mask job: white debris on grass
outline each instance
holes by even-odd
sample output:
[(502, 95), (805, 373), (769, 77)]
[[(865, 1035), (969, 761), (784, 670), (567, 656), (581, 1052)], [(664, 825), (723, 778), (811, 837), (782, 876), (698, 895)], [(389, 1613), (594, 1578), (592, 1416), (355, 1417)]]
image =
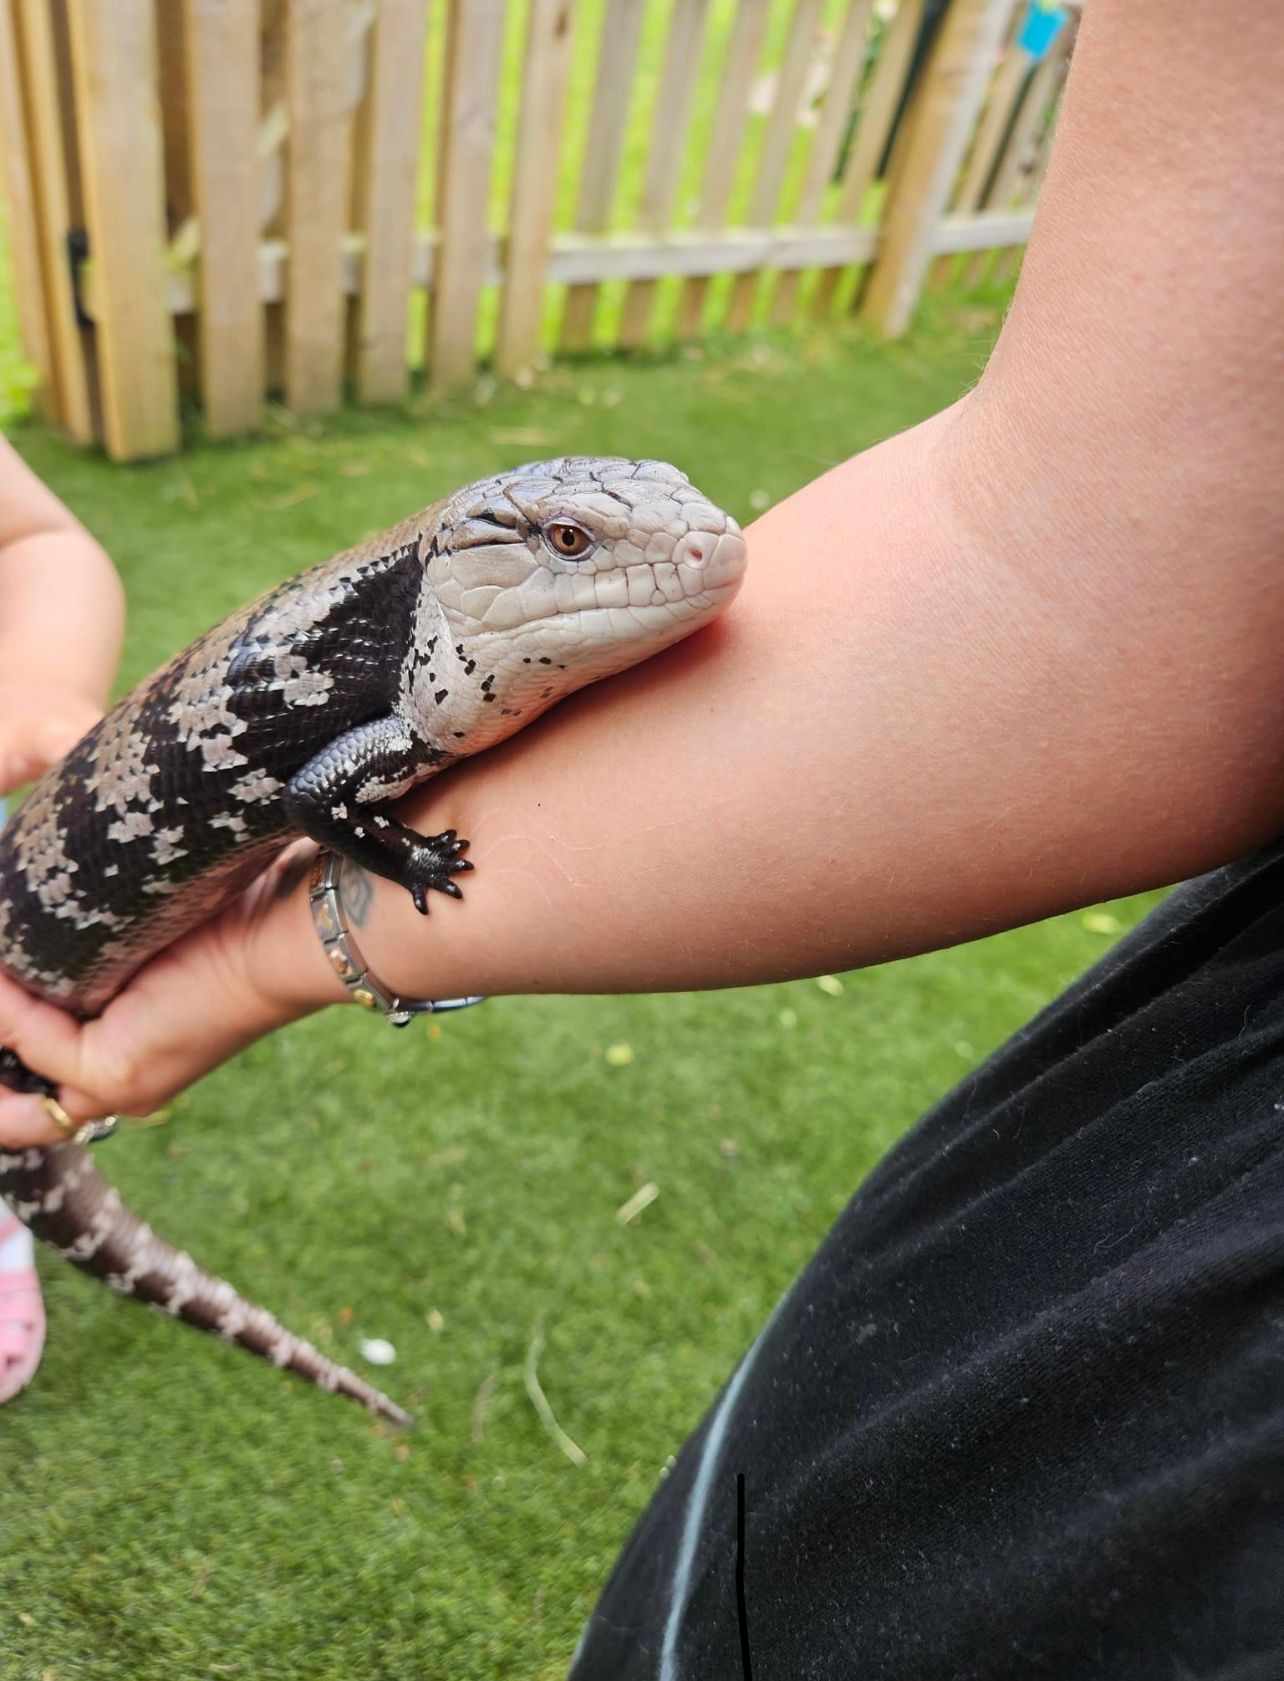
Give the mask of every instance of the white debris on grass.
[(1089, 932), (1106, 935), (1120, 933), (1123, 924), (1112, 912), (1100, 910), (1090, 910), (1081, 917), (1082, 926)]
[(583, 1467), (588, 1461), (587, 1453), (562, 1429), (556, 1418), (538, 1377), (538, 1363), (544, 1348), (543, 1320), (541, 1315), (535, 1322), (528, 1348), (524, 1376), (526, 1392), (543, 1425), (562, 1453), (577, 1467)]
[(653, 1182), (646, 1182), (616, 1212), (617, 1221), (622, 1224), (629, 1223), (658, 1198), (659, 1192), (658, 1186)]

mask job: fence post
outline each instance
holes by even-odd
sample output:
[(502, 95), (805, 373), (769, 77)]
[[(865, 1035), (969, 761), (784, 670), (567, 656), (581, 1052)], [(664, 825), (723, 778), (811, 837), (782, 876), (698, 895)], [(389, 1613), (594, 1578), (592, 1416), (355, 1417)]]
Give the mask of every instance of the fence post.
[[(830, 75), (808, 163), (800, 200), (794, 219), (800, 226), (811, 226), (819, 222), (828, 187), (835, 171), (864, 62), (873, 0), (852, 0), (831, 60)], [(793, 318), (803, 270), (783, 270), (778, 274), (772, 302), (773, 323), (787, 326)]]
[(53, 413), (76, 443), (89, 444), (95, 440), (87, 370), (85, 336), (77, 319), (68, 254), (73, 219), (69, 196), (69, 180), (63, 130), (61, 94), (51, 14), (47, 0), (21, 0), (17, 10), (21, 57), (28, 95), (27, 108), (30, 121), (29, 154), (38, 233), (42, 247), (46, 313), (56, 391)]
[(258, 423), (264, 385), (264, 313), (259, 290), (258, 233), (260, 163), (257, 154), (259, 118), (258, 20), (254, 8), (229, 6), (221, 0), (187, 0), (186, 62), (192, 181), (200, 234), (199, 339), (200, 384), (209, 435), (219, 437), (253, 429)]
[(114, 459), (125, 460), (170, 453), (179, 445), (175, 343), (167, 296), (162, 135), (157, 89), (157, 47), (154, 8), (149, 0), (72, 0), (69, 12), (82, 173), (92, 270), (96, 343), (107, 451)]
[(290, 0), (286, 21), (286, 94), (289, 125), (287, 212), (288, 258), (285, 325), (285, 390), (289, 408), (300, 414), (324, 412), (340, 406), (344, 352), (343, 242), (348, 210), (348, 6), (345, 0)]
[[(899, 0), (898, 8), (887, 29), (869, 87), (860, 103), (856, 133), (844, 164), (835, 216), (838, 223), (859, 223), (875, 173), (886, 146), (907, 79), (924, 12), (924, 0)], [(832, 266), (819, 273), (811, 301), (811, 310), (822, 319), (829, 317), (844, 270)]]
[[(645, 0), (611, 0), (604, 19), (594, 85), (595, 91), (581, 176), (576, 228), (580, 233), (603, 234), (609, 225), (629, 112)], [(599, 291), (597, 282), (569, 286), (561, 332), (562, 349), (573, 350), (591, 349)]]
[[(1041, 102), (1046, 109), (1059, 103), (1077, 30), (1073, 18), (1052, 49), (1031, 86), (1029, 97)], [(1041, 135), (1037, 135), (1037, 124), (1030, 137), (1032, 148), (1028, 172), (1015, 193), (1015, 203), (1019, 206), (1033, 204), (1037, 199), (1050, 159), (1056, 126), (1050, 122)], [(1006, 283), (1019, 270), (1024, 254), (1024, 246), (998, 249), (989, 277), (994, 285)]]
[[(790, 21), (785, 54), (779, 70), (772, 107), (759, 160), (748, 215), (750, 227), (768, 228), (777, 212), (784, 181), (823, 14), (818, 0), (796, 0)], [(749, 271), (736, 276), (725, 320), (730, 330), (736, 333), (752, 326), (762, 271)]]
[[(1022, 182), (1022, 173), (1031, 161), (1031, 151), (1039, 129), (1046, 118), (1070, 36), (1063, 30), (1059, 40), (1035, 70), (1007, 138), (1005, 150), (980, 208), (1001, 210), (1011, 208)], [(976, 285), (999, 265), (993, 253), (981, 253), (968, 265), (964, 285)]]
[(491, 248), (489, 198), (505, 8), (504, 0), (450, 0), (442, 98), (437, 205), (438, 239), (432, 279), (429, 376), (432, 390), (440, 392), (469, 378), (475, 368), (478, 305), (490, 262)]
[[(1029, 56), (1014, 39), (1008, 45), (989, 86), (984, 106), (964, 169), (950, 196), (947, 208), (952, 212), (974, 213), (982, 208), (982, 200), (1023, 90), (1030, 64)], [(946, 285), (957, 265), (955, 256), (947, 254), (936, 258), (931, 267), (931, 285)]]
[[(741, 0), (722, 69), (721, 84), (695, 222), (701, 233), (713, 233), (724, 229), (749, 118), (754, 75), (769, 21), (769, 0)], [(677, 317), (679, 335), (696, 336), (700, 328), (711, 277), (696, 275), (687, 280), (680, 289)]]
[(505, 278), (496, 351), (496, 370), (505, 378), (517, 378), (529, 372), (539, 355), (547, 268), (558, 189), (558, 172), (572, 44), (572, 8), (570, 0), (532, 0), (529, 17), (520, 116), (505, 258)]
[[(677, 195), (685, 142), (689, 127), (710, 0), (676, 0), (670, 18), (664, 65), (652, 115), (648, 162), (639, 217), (640, 225), (659, 235), (668, 232)], [(624, 302), (618, 343), (625, 348), (639, 348), (647, 343), (657, 283), (654, 279), (637, 279), (629, 283)]]
[(45, 314), (32, 176), (24, 123), (16, 39), (12, 16), (7, 5), (0, 6), (0, 144), (3, 148), (8, 212), (8, 239), (23, 350), (37, 377), (36, 401), (47, 410), (52, 410), (57, 400), (50, 341)]
[(368, 124), (360, 160), (364, 175), (357, 185), (358, 220), (365, 237), (357, 320), (356, 377), (358, 400), (370, 403), (399, 402), (405, 397), (408, 380), (408, 319), (415, 237), (416, 196), (428, 7), (427, 0), (383, 0), (374, 25)]
[(883, 217), (879, 246), (862, 305), (862, 315), (876, 331), (891, 338), (907, 330), (931, 258), (933, 235), (946, 204), (980, 106), (1013, 0), (952, 0), (916, 98), (888, 206)]

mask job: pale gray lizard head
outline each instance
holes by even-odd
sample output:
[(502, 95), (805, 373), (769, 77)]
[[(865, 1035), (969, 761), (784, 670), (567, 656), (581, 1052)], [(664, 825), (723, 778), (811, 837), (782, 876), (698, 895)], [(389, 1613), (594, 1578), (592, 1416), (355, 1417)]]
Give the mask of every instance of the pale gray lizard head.
[(444, 745), (458, 740), (464, 753), (488, 745), (575, 689), (624, 669), (695, 631), (725, 608), (740, 586), (747, 550), (737, 523), (698, 491), (678, 469), (663, 462), (581, 457), (530, 464), (473, 485), (438, 506), (434, 533), (424, 558), (428, 585), (403, 693), (420, 728)]

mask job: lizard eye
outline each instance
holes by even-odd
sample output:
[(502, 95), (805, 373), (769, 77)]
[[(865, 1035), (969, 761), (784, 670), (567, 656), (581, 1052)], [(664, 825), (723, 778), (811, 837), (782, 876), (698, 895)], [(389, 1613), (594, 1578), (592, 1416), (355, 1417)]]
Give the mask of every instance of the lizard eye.
[(582, 559), (596, 545), (591, 535), (579, 526), (566, 521), (549, 523), (544, 532), (545, 539), (552, 551), (565, 559)]

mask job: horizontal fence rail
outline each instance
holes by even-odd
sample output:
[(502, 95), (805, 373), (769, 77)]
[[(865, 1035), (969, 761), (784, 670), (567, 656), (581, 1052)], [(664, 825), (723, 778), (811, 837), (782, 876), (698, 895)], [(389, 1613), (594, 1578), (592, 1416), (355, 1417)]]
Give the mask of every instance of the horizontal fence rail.
[(327, 412), (349, 391), (361, 402), (399, 401), (417, 369), (440, 391), (470, 380), (483, 361), (522, 381), (553, 352), (633, 348), (704, 333), (812, 321), (857, 311), (880, 333), (904, 332), (923, 290), (1010, 279), (1029, 234), (1075, 34), (1074, 8), (1005, 0), (161, 0), (0, 0), (0, 127), (18, 319), (44, 413), (81, 442), (99, 441), (119, 460), (163, 454), (179, 446), (182, 401), (199, 401), (211, 436), (252, 430), (269, 395), (301, 414)]

